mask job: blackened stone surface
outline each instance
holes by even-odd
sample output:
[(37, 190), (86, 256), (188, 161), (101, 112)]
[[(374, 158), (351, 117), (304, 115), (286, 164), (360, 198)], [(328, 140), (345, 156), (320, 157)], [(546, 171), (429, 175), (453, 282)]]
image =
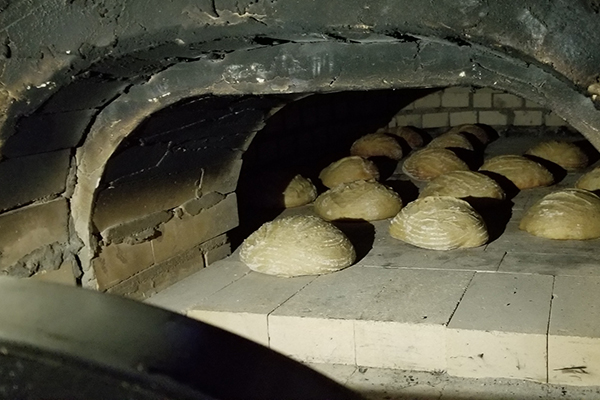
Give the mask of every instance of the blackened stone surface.
[(50, 114), (37, 114), (27, 118), (23, 118), (17, 125), (15, 134), (8, 139), (2, 148), (2, 152), (3, 156), (11, 158), (21, 156), (47, 152), (74, 147), (80, 142), (86, 129), (96, 112), (95, 110), (79, 111)]
[(90, 77), (92, 78), (83, 79), (76, 81), (64, 87), (49, 99), (42, 107), (42, 111), (46, 113), (62, 112), (91, 109), (101, 107), (115, 97), (125, 89), (128, 84), (126, 81), (119, 81), (101, 77)]
[[(134, 244), (134, 242), (140, 242), (148, 239), (152, 237), (156, 234), (156, 229), (159, 224), (166, 222), (172, 218), (173, 214), (166, 211), (161, 211), (159, 212), (143, 216), (139, 219), (126, 223), (113, 226), (106, 229), (101, 233), (103, 240), (106, 245), (113, 243), (119, 244), (125, 241), (130, 244)], [(129, 236), (131, 239), (127, 240)]]
[(0, 178), (3, 188), (0, 198), (0, 211), (14, 208), (37, 200), (54, 196), (62, 193), (65, 189), (70, 160), (71, 150), (64, 150), (5, 160), (0, 163)]

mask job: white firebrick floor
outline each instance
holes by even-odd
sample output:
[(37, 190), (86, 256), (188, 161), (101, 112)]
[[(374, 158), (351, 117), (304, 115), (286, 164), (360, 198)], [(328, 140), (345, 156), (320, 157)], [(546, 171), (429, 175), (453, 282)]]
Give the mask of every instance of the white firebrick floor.
[[(581, 173), (568, 175), (560, 184), (552, 187), (522, 191), (513, 200), (512, 215), (503, 234), (484, 247), (444, 252), (420, 249), (391, 238), (387, 232), (389, 220), (371, 223), (372, 248), (353, 266), (333, 274), (315, 277), (279, 278), (252, 272), (238, 259), (237, 253), (208, 267), (150, 298), (148, 302), (227, 329), (304, 362), (322, 364), (340, 381), (356, 386), (373, 386), (373, 399), (379, 393), (392, 393), (391, 382), (400, 382), (393, 398), (506, 398), (502, 397), (441, 397), (434, 395), (441, 386), (452, 388), (460, 384), (442, 377), (487, 378), (506, 378), (548, 383), (557, 385), (600, 386), (600, 254), (597, 250), (600, 240), (582, 241), (552, 241), (532, 236), (518, 229), (518, 223), (524, 211), (540, 196), (563, 187), (571, 187)], [(433, 389), (420, 397), (401, 397), (400, 388), (415, 388), (417, 394)], [(394, 370), (429, 371), (429, 375), (412, 375)], [(497, 146), (497, 153), (515, 153), (515, 144), (508, 149)], [(408, 376), (421, 376), (422, 385), (412, 384)], [(600, 398), (597, 389), (587, 387), (591, 398)], [(538, 398), (552, 398), (547, 385), (538, 387), (547, 394)], [(312, 213), (310, 206), (292, 212)]]

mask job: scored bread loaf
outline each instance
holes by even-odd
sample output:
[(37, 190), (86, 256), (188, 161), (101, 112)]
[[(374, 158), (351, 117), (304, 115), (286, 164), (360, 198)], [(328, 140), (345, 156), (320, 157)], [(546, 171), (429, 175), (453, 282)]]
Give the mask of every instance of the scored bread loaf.
[(600, 190), (600, 166), (595, 168), (591, 171), (581, 176), (579, 180), (575, 184), (576, 188), (592, 191)]
[(429, 148), (461, 148), (469, 150), (474, 150), (472, 143), (468, 139), (468, 138), (460, 133), (456, 132), (447, 132), (433, 139), (427, 146)]
[(298, 174), (294, 176), (283, 191), (283, 200), (285, 208), (290, 208), (302, 206), (313, 202), (317, 196), (317, 190), (310, 179), (304, 177)]
[(465, 171), (469, 170), (469, 166), (451, 150), (440, 148), (427, 148), (417, 151), (408, 157), (403, 163), (402, 170), (406, 175), (413, 179), (420, 181), (429, 181), (443, 174), (453, 171), (461, 170)]
[(353, 246), (346, 236), (332, 224), (314, 216), (297, 215), (275, 220), (264, 224), (244, 241), (240, 250), (240, 259), (253, 271), (276, 276), (287, 277), (324, 274), (340, 270), (351, 265), (356, 260), (356, 254)]
[(314, 208), (318, 215), (327, 220), (353, 219), (358, 220), (373, 221), (393, 217), (399, 212), (402, 206), (402, 202), (399, 196), (391, 189), (378, 182), (360, 180), (341, 184), (321, 194), (316, 200), (314, 204)]
[(449, 196), (459, 198), (473, 197), (476, 198), (492, 198), (501, 200), (505, 198), (505, 193), (498, 183), (491, 178), (483, 174), (472, 171), (454, 171), (439, 176), (428, 183), (426, 187), (421, 192), (419, 197), (438, 196)]
[(341, 159), (332, 163), (321, 171), (319, 177), (324, 185), (329, 188), (334, 187), (342, 183), (350, 182), (358, 180), (362, 180), (379, 179), (379, 172), (375, 164), (371, 161), (359, 156), (349, 156)]
[(464, 248), (477, 247), (487, 243), (489, 236), (483, 218), (466, 201), (448, 196), (432, 196), (415, 200), (402, 209), (398, 215), (392, 219), (389, 230), (391, 236), (418, 247), (436, 250), (449, 250), (457, 248)]
[(465, 132), (471, 135), (484, 145), (489, 143), (491, 139), (490, 137), (484, 128), (478, 125), (472, 124), (466, 124), (462, 125), (456, 126), (450, 129), (447, 133), (456, 133)]
[(480, 171), (487, 171), (499, 174), (505, 177), (509, 180), (520, 190), (543, 186), (548, 186), (554, 183), (554, 176), (544, 166), (532, 160), (522, 156), (516, 155), (501, 155), (486, 160), (480, 168)]
[(373, 134), (368, 134), (356, 140), (352, 145), (350, 151), (350, 155), (359, 156), (366, 158), (371, 157), (381, 156), (396, 160), (400, 160), (402, 158), (403, 154), (402, 148), (396, 139), (393, 137), (384, 133), (371, 133)]
[(588, 158), (584, 151), (574, 143), (562, 141), (553, 140), (542, 142), (531, 148), (525, 153), (542, 159), (550, 161), (560, 166), (568, 171), (572, 171), (584, 168), (588, 165)]
[(579, 240), (594, 239), (600, 237), (600, 197), (588, 191), (580, 189), (566, 189), (548, 194), (532, 206), (525, 214), (520, 223), (519, 228), (533, 235), (550, 239), (569, 240)]
[(401, 126), (403, 127), (388, 128), (385, 132), (403, 139), (409, 145), (411, 149), (419, 148), (424, 146), (425, 142), (423, 135), (419, 132), (418, 128), (410, 126)]

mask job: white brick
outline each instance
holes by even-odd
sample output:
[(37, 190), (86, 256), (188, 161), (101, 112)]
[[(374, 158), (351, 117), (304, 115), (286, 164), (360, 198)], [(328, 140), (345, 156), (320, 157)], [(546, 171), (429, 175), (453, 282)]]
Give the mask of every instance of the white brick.
[(492, 95), (491, 93), (481, 92), (479, 91), (473, 94), (473, 106), (476, 108), (491, 108), (492, 104)]
[(528, 99), (525, 99), (525, 107), (528, 108), (534, 108), (538, 109), (541, 108), (545, 108), (543, 107), (537, 103)]
[(423, 109), (438, 108), (441, 106), (441, 92), (437, 92), (428, 95), (415, 101), (414, 104), (415, 108), (419, 109)]
[(478, 116), (476, 111), (466, 111), (462, 112), (454, 112), (450, 113), (450, 125), (455, 126), (465, 124), (473, 124), (477, 123)]
[(445, 326), (433, 324), (410, 324), (387, 321), (355, 321), (356, 361), (357, 365), (381, 368), (386, 368), (416, 370), (446, 370), (446, 360), (444, 356), (446, 352), (446, 344), (444, 338)]
[(479, 123), (485, 124), (493, 126), (496, 125), (506, 125), (508, 121), (507, 115), (501, 113), (498, 111), (479, 111)]
[(520, 126), (537, 126), (542, 125), (542, 111), (532, 111), (516, 110), (514, 113), (514, 120), (513, 124)]
[(497, 94), (493, 94), (493, 106), (496, 108), (519, 108), (523, 106), (523, 99), (515, 95), (506, 93), (499, 93)]
[(419, 128), (423, 127), (422, 124), (422, 115), (420, 114), (406, 114), (404, 115), (396, 115), (395, 119), (396, 123), (396, 126), (414, 126)]
[(439, 113), (423, 114), (422, 119), (422, 127), (425, 128), (446, 127), (449, 126), (449, 116), (447, 112), (443, 113)]
[(451, 92), (445, 91), (442, 96), (442, 107), (455, 107), (459, 108), (464, 107), (468, 107), (470, 102), (470, 92)]

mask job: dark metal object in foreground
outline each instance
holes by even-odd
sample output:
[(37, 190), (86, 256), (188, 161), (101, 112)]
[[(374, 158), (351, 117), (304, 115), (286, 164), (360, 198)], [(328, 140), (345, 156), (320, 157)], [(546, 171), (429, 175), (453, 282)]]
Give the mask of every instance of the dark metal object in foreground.
[(120, 399), (346, 399), (359, 398), (354, 393), (302, 365), (259, 345), (219, 329), (168, 311), (126, 299), (81, 289), (27, 280), (0, 278), (0, 399)]

